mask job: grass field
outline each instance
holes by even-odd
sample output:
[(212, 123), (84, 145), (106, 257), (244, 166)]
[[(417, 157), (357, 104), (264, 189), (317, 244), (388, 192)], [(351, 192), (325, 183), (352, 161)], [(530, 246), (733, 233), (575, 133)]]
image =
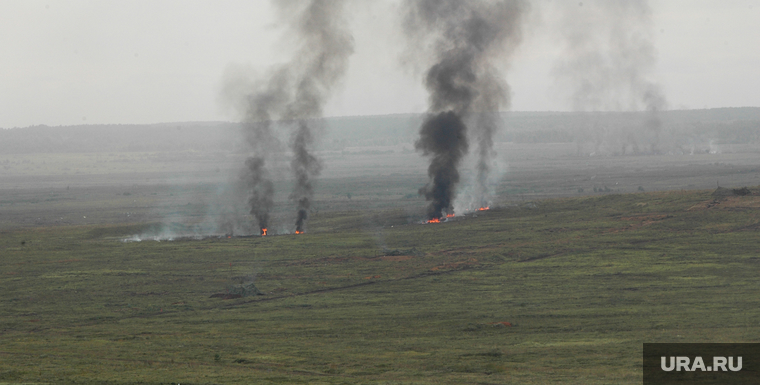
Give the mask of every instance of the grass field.
[[(436, 225), (409, 223), (408, 209), (324, 210), (313, 214), (307, 235), (193, 240), (122, 242), (151, 224), (75, 224), (5, 229), (0, 235), (0, 383), (165, 384), (294, 384), (506, 384), (641, 384), (642, 342), (760, 342), (759, 255), (760, 195), (715, 197), (708, 191), (619, 194), (521, 202)], [(232, 285), (253, 280), (263, 295), (230, 299), (210, 298)]]

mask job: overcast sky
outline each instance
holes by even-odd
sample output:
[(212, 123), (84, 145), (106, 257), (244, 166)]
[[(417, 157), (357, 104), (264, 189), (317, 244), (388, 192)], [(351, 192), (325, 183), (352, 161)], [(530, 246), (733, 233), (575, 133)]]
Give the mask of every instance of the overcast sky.
[[(263, 74), (269, 66), (287, 60), (291, 52), (267, 0), (191, 1), (186, 0), (74, 1), (0, 0), (0, 128), (46, 125), (145, 123), (185, 121), (237, 120), (233, 113), (218, 102), (223, 74), (229, 66), (246, 67)], [(760, 106), (760, 1), (663, 1), (651, 1), (657, 64), (650, 76), (661, 85), (671, 109)], [(397, 31), (398, 1), (354, 0), (349, 8), (355, 47), (346, 79), (326, 107), (327, 116), (366, 115), (419, 112), (426, 110), (426, 94), (417, 73), (399, 64), (404, 42)], [(505, 75), (512, 88), (512, 109), (517, 111), (570, 110), (572, 104), (560, 97), (552, 70), (562, 51), (552, 24), (557, 7), (549, 0), (533, 3), (522, 43)], [(587, 0), (585, 6), (593, 6), (592, 0)]]

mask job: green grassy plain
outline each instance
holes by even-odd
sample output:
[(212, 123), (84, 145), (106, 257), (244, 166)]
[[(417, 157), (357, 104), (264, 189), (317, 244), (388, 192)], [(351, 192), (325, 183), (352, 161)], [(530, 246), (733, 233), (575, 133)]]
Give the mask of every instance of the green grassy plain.
[[(0, 383), (165, 384), (357, 384), (613, 384), (641, 383), (642, 342), (760, 342), (759, 249), (760, 195), (714, 199), (708, 190), (607, 195), (526, 202), (505, 206), (437, 225), (410, 223), (404, 210), (322, 211), (313, 214), (307, 235), (192, 240), (121, 242), (151, 224), (77, 225), (7, 229), (0, 234)], [(264, 295), (227, 300), (209, 297), (252, 278)]]

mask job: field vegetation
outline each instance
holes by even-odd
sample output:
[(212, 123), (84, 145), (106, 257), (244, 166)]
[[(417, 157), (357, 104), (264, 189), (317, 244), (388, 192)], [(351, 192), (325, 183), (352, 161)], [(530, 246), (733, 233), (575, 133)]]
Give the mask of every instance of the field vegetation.
[[(309, 234), (242, 238), (209, 238), (201, 240), (123, 242), (151, 224), (41, 226), (5, 230), (1, 237), (0, 383), (179, 383), (186, 384), (283, 383), (452, 384), (641, 383), (642, 342), (758, 342), (758, 240), (760, 197), (754, 188), (749, 195), (717, 194), (707, 191), (636, 193), (518, 202), (435, 225), (411, 222), (405, 210), (326, 211), (313, 214)], [(219, 295), (244, 282), (253, 282), (263, 295), (224, 299)]]
[[(247, 153), (239, 150), (239, 126), (232, 123), (176, 123), (142, 126), (29, 127), (0, 130), (0, 384), (356, 384), (637, 384), (642, 382), (642, 342), (758, 342), (760, 188), (738, 188), (760, 184), (757, 140), (759, 108), (663, 112), (663, 147), (650, 154), (625, 152), (611, 135), (600, 140), (595, 134), (636, 128), (642, 113), (512, 113), (505, 116), (505, 130), (496, 138), (491, 210), (458, 216), (442, 224), (423, 224), (425, 202), (417, 192), (427, 181), (427, 161), (413, 150), (420, 115), (328, 118), (318, 155), (323, 165), (305, 234), (292, 236), (294, 209), (288, 198), (291, 187), (287, 158), (274, 162), (275, 206), (270, 236), (183, 238), (158, 242), (146, 235), (214, 219), (212, 208), (236, 180)], [(474, 182), (473, 159), (464, 159), (461, 197)]]

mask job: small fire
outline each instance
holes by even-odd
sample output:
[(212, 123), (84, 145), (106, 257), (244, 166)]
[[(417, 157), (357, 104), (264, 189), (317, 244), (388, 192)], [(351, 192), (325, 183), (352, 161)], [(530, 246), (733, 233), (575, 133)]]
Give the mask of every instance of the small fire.
[(297, 230), (296, 229), (295, 234), (302, 234), (305, 232)]
[(481, 211), (485, 211), (490, 209), (490, 207), (488, 206), (484, 206), (486, 207), (481, 207), (477, 210)]
[(440, 219), (438, 218), (435, 218), (428, 220), (427, 223), (440, 223)]
[(446, 215), (447, 218), (451, 218), (455, 216), (455, 214), (453, 213), (449, 214)]
[(266, 228), (262, 228), (261, 231), (261, 236), (266, 236), (267, 234), (267, 230)]

